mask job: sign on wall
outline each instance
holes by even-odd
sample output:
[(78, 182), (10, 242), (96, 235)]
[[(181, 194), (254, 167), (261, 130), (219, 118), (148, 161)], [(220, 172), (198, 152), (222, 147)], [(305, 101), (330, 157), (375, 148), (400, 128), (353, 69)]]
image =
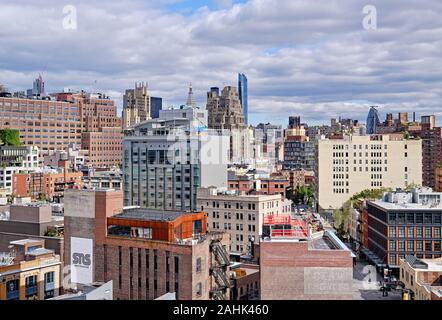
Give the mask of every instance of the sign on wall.
[(93, 241), (94, 240), (90, 239), (71, 237), (71, 282), (81, 284), (91, 284), (93, 281)]

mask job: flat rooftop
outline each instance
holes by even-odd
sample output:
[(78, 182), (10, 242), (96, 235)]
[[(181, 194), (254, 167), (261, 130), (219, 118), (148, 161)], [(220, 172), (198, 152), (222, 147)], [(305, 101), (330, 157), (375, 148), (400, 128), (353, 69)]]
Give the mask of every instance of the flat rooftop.
[(437, 206), (429, 205), (431, 204), (409, 203), (394, 203), (386, 202), (381, 200), (378, 200), (374, 201), (370, 201), (368, 202), (386, 210), (401, 210), (405, 211), (418, 210), (423, 210), (442, 211), (442, 205)]
[(17, 245), (21, 246), (29, 244), (41, 244), (41, 240), (25, 239), (21, 240), (13, 241), (10, 242), (11, 245)]
[(322, 250), (334, 250), (339, 249), (328, 237), (322, 236), (321, 238), (315, 239), (309, 242), (309, 246), (311, 249)]
[(121, 213), (112, 216), (112, 218), (131, 219), (135, 220), (154, 221), (172, 221), (183, 215), (192, 213), (193, 212), (173, 211), (155, 210), (140, 208), (129, 208), (131, 209), (126, 209)]

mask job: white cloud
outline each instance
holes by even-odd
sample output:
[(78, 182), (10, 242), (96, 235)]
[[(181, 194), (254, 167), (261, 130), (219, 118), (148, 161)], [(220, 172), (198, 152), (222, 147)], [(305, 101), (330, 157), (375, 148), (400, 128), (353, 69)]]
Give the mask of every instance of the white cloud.
[(205, 93), (211, 86), (236, 85), (236, 72), (244, 72), (248, 75), (251, 119), (269, 119), (284, 123), (289, 115), (298, 113), (307, 120), (328, 122), (328, 118), (340, 116), (365, 118), (369, 104), (376, 103), (393, 112), (403, 110), (420, 114), (439, 112), (442, 95), (442, 66), (440, 53), (442, 49), (442, 3), (438, 0), (372, 0), (378, 11), (378, 29), (367, 31), (362, 26), (364, 3), (352, 0), (333, 0), (319, 3), (307, 0), (252, 0), (240, 5), (223, 0), (222, 9), (212, 11), (205, 7), (187, 16), (163, 10), (160, 4), (169, 4), (180, 1), (170, 0), (145, 2), (141, 0), (95, 2), (82, 0), (70, 1), (77, 8), (78, 30), (64, 30), (62, 26), (64, 2), (53, 0), (32, 1), (28, 0), (5, 0), (0, 11), (0, 82), (15, 90), (29, 88), (38, 72), (43, 72), (49, 89), (61, 90), (65, 87), (92, 89), (95, 79), (100, 90), (110, 92), (119, 101), (124, 90), (133, 86), (135, 81), (148, 81), (154, 95), (163, 97), (167, 104), (179, 104), (185, 101), (188, 83), (192, 80), (199, 104), (205, 104)]

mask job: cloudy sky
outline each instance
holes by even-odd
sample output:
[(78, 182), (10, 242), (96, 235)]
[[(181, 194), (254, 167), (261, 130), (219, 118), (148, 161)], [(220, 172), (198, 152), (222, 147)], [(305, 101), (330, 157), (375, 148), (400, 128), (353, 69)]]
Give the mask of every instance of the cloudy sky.
[[(134, 86), (135, 81), (148, 81), (152, 95), (163, 97), (166, 105), (178, 105), (185, 102), (188, 83), (193, 83), (198, 104), (205, 107), (206, 91), (212, 86), (236, 85), (238, 71), (248, 75), (250, 120), (255, 124), (262, 121), (286, 124), (288, 115), (301, 115), (304, 121), (311, 123), (328, 123), (330, 117), (350, 117), (365, 121), (369, 105), (379, 105), (382, 119), (386, 112), (416, 111), (418, 116), (425, 114), (437, 114), (442, 121), (442, 0), (332, 0), (322, 1), (300, 0), (192, 0), (96, 0), (2, 0), (0, 12), (0, 83), (5, 85), (12, 91), (30, 88), (35, 77), (42, 72), (48, 92), (58, 91), (66, 88), (105, 92), (118, 101), (119, 107), (125, 89)], [(364, 28), (363, 7), (373, 5), (377, 10), (377, 29)], [(68, 4), (76, 9), (76, 28), (73, 29), (72, 11)]]

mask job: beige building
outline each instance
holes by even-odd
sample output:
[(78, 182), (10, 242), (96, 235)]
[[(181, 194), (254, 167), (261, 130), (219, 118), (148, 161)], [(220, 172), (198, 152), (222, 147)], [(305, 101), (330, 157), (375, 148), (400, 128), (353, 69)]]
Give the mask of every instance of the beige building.
[(0, 253), (0, 300), (43, 300), (58, 296), (60, 284), (60, 273), (61, 263), (59, 255), (55, 255), (53, 251), (49, 250), (44, 247), (44, 240), (39, 240), (26, 239), (9, 242), (12, 248), (11, 252), (5, 253)]
[(392, 134), (390, 135), (355, 136), (346, 136), (342, 139), (322, 139), (317, 141), (315, 159), (316, 157), (316, 170), (317, 176), (315, 177), (316, 197), (319, 207), (325, 210), (340, 208), (344, 202), (351, 198), (354, 194), (366, 189), (395, 188), (404, 188), (410, 185), (422, 185), (422, 149), (421, 140), (404, 139), (402, 134)]
[(230, 234), (230, 252), (235, 253), (244, 254), (249, 253), (251, 241), (249, 240), (254, 237), (254, 243), (258, 243), (263, 230), (264, 218), (268, 216), (288, 215), (291, 203), (287, 203), (279, 194), (275, 195), (239, 195), (232, 192), (220, 192), (213, 188), (199, 188), (197, 198), (197, 209), (207, 213), (207, 231), (216, 231), (225, 232)]
[(405, 284), (405, 288), (409, 291), (414, 300), (442, 300), (442, 258), (434, 259), (418, 259), (413, 256), (407, 256), (405, 259), (401, 259), (399, 264), (400, 266), (400, 280)]
[(130, 127), (138, 123), (151, 119), (150, 108), (150, 96), (148, 90), (147, 85), (143, 83), (139, 84), (135, 83), (135, 89), (127, 89), (123, 98), (123, 127), (126, 128)]

